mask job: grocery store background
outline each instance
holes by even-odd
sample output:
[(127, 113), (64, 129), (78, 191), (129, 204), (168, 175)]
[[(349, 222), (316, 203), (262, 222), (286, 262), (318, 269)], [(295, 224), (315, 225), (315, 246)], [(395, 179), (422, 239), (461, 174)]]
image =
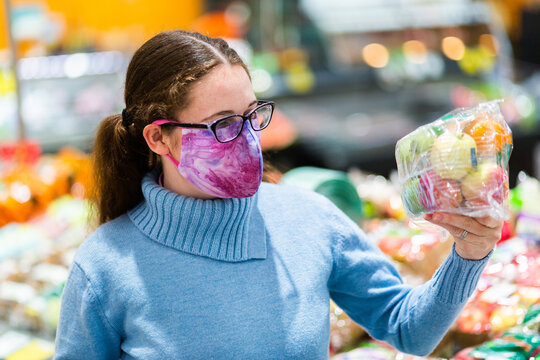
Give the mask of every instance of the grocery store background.
[[(103, 0), (93, 1), (47, 0), (11, 0), (2, 4), (2, 19), (7, 20), (5, 6), (11, 2), (11, 33), (6, 21), (0, 31), (0, 139), (13, 139), (23, 135), (39, 142), (44, 151), (55, 151), (68, 143), (88, 151), (98, 123), (103, 117), (122, 110), (124, 74), (132, 52), (154, 33), (170, 29), (191, 29), (228, 39), (250, 65), (254, 88), (259, 98), (275, 100), (283, 116), (284, 129), (268, 139), (274, 161), (281, 170), (307, 164), (345, 170), (353, 166), (387, 175), (395, 168), (393, 151), (396, 140), (420, 125), (434, 120), (452, 108), (471, 105), (483, 99), (504, 98), (503, 111), (514, 132), (515, 146), (511, 167), (539, 175), (537, 160), (540, 116), (536, 106), (540, 97), (540, 76), (537, 72), (540, 60), (540, 15), (537, 2), (521, 0), (488, 2), (465, 0), (350, 1), (346, 0), (243, 1)], [(20, 113), (17, 108), (12, 54), (16, 55), (20, 90)], [(515, 181), (518, 172), (511, 172), (511, 183)]]
[[(403, 212), (396, 209), (396, 193), (389, 181), (396, 168), (394, 153), (396, 141), (418, 127), (436, 119), (453, 109), (492, 99), (504, 99), (500, 107), (514, 134), (514, 148), (510, 162), (510, 188), (540, 175), (540, 0), (254, 0), (234, 1), (212, 0), (0, 0), (0, 214), (0, 280), (8, 280), (0, 286), (0, 359), (34, 336), (51, 341), (56, 325), (61, 289), (74, 252), (87, 232), (85, 199), (90, 182), (88, 156), (98, 124), (105, 116), (122, 111), (125, 72), (132, 54), (146, 39), (163, 30), (184, 29), (226, 38), (248, 64), (257, 98), (276, 101), (277, 111), (269, 128), (262, 132), (262, 143), (269, 160), (282, 172), (305, 165), (350, 172), (360, 195), (379, 192), (384, 200), (370, 199), (372, 208), (364, 208), (364, 217), (392, 217), (402, 222), (388, 232), (404, 235)], [(334, 351), (362, 331), (348, 327), (349, 321), (336, 309), (332, 341)], [(437, 265), (433, 253), (429, 265), (414, 263), (425, 258), (416, 255), (433, 246), (431, 242), (413, 255), (393, 254), (428, 279)], [(467, 345), (476, 344), (492, 337), (491, 329), (504, 329), (490, 323), (483, 328), (459, 328), (460, 332), (487, 336), (462, 342), (443, 354), (451, 354)], [(523, 314), (503, 318), (508, 328)], [(508, 252), (518, 256), (524, 255), (520, 244)], [(530, 191), (518, 204), (525, 207), (526, 196), (539, 201)], [(35, 355), (41, 343), (27, 350)], [(385, 177), (365, 178), (363, 174), (381, 175)]]

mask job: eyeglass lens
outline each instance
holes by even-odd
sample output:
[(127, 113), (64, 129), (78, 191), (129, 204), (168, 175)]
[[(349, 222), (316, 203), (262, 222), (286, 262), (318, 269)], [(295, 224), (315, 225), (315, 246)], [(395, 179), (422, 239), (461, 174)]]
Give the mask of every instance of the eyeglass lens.
[[(230, 141), (237, 137), (242, 130), (243, 122), (243, 118), (239, 116), (233, 116), (225, 119), (217, 123), (215, 129), (216, 136), (220, 142), (225, 142)], [(252, 127), (256, 131), (264, 129), (269, 124), (272, 113), (272, 107), (269, 103), (268, 105), (263, 105), (251, 114), (249, 120)]]

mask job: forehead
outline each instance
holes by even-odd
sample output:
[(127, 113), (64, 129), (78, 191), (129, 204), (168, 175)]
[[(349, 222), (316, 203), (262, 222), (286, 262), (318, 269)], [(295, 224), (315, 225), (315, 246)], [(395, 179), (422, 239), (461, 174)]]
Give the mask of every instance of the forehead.
[(235, 112), (241, 112), (245, 111), (247, 106), (256, 98), (253, 91), (250, 79), (244, 68), (239, 65), (222, 64), (217, 66), (201, 79), (192, 86), (189, 93), (189, 106), (182, 113), (184, 114), (197, 115), (200, 119), (211, 115), (217, 112), (231, 110)]

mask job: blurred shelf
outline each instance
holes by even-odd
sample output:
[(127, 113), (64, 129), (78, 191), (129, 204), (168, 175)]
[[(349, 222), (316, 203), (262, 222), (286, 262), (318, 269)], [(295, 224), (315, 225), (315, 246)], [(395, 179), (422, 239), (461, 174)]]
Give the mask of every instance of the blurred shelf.
[(109, 74), (116, 74), (125, 70), (128, 58), (120, 52), (112, 51), (107, 52), (85, 53), (78, 53), (66, 55), (59, 55), (39, 57), (30, 57), (19, 60), (18, 65), (19, 78), (23, 81), (28, 81), (40, 79), (57, 79), (61, 78), (74, 79), (83, 76), (87, 76)]
[[(20, 79), (22, 111), (27, 138), (38, 141), (46, 152), (53, 152), (66, 145), (71, 145), (84, 150), (89, 150), (99, 122), (111, 114), (118, 113), (123, 106), (123, 85), (130, 56), (116, 51), (84, 53), (23, 58), (19, 61), (18, 72)], [(9, 139), (15, 137), (14, 132), (15, 126), (7, 126), (16, 123), (15, 108), (10, 111), (4, 112), (2, 121), (4, 129), (1, 137)], [(6, 134), (11, 129), (12, 134)]]
[(490, 23), (490, 8), (485, 2), (462, 0), (444, 0), (435, 2), (417, 1), (364, 1), (336, 0), (329, 2), (325, 0), (302, 0), (301, 4), (302, 8), (318, 26), (327, 34), (360, 33), (401, 30), (411, 28), (432, 28), (480, 24)]

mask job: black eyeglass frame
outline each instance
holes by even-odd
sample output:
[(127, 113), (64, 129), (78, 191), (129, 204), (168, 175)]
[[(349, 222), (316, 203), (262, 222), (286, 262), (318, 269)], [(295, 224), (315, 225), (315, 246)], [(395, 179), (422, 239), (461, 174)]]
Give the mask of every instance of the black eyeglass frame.
[[(242, 133), (245, 122), (248, 121), (250, 125), (254, 131), (260, 131), (265, 129), (269, 124), (273, 114), (275, 107), (275, 102), (271, 101), (265, 101), (259, 100), (257, 102), (257, 106), (246, 115), (235, 114), (226, 116), (222, 118), (217, 119), (213, 122), (204, 124), (200, 123), (196, 124), (192, 123), (168, 122), (161, 125), (161, 126), (166, 125), (177, 126), (175, 127), (185, 128), (208, 129), (213, 133), (214, 137), (218, 142), (222, 143), (226, 143), (235, 140)], [(219, 140), (217, 135), (216, 130), (218, 123), (234, 117), (239, 117), (243, 119), (241, 128), (236, 136), (230, 140), (224, 141)], [(268, 122), (263, 128), (257, 129), (253, 128), (253, 124), (249, 121), (252, 114), (262, 107), (267, 105), (271, 106), (270, 120)]]

